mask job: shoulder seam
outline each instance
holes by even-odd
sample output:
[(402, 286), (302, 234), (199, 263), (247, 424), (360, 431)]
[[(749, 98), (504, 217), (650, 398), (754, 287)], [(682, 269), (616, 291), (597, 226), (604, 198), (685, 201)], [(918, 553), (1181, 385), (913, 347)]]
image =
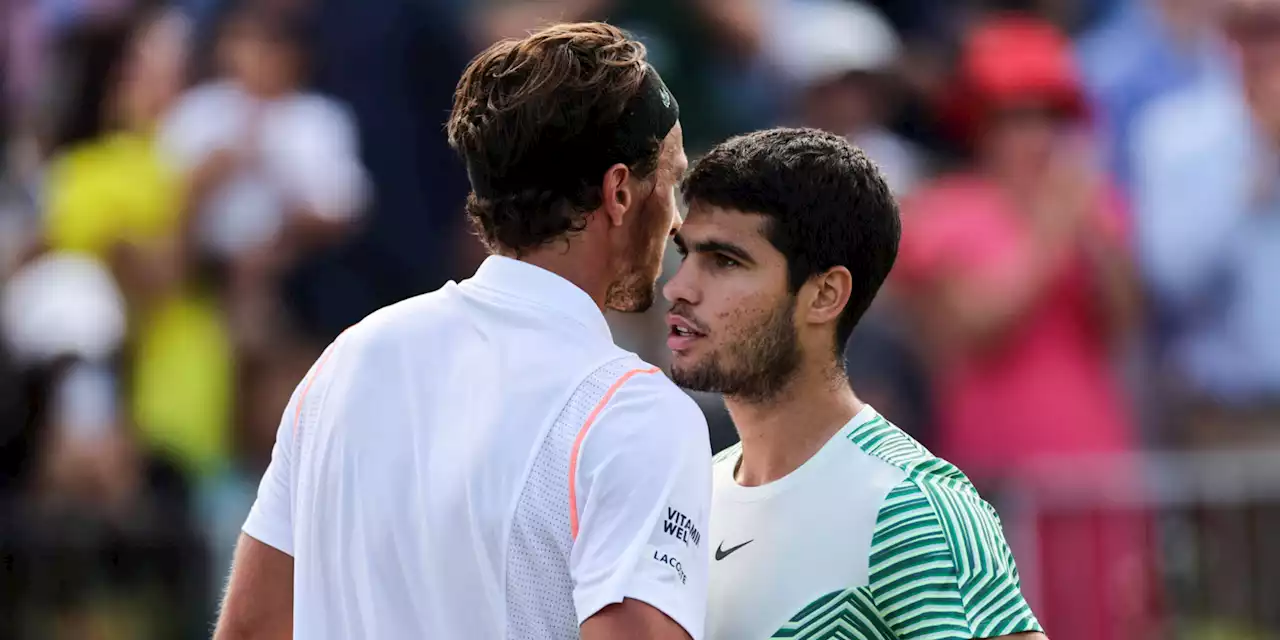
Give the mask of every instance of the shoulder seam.
[(576, 477), (579, 457), (582, 445), (599, 415), (608, 405), (613, 396), (631, 379), (640, 375), (650, 375), (661, 372), (660, 368), (651, 366), (647, 368), (633, 368), (625, 372), (615, 381), (611, 385), (597, 402), (580, 428), (571, 448), (568, 475), (570, 518), (570, 528), (572, 537), (576, 540), (579, 528), (579, 518), (576, 501), (577, 489)]
[(933, 455), (908, 434), (894, 425), (878, 413), (874, 418), (864, 422), (847, 434), (846, 438), (864, 453), (906, 473), (909, 478), (932, 485), (944, 486), (953, 490), (972, 490), (972, 486), (960, 470), (944, 460)]

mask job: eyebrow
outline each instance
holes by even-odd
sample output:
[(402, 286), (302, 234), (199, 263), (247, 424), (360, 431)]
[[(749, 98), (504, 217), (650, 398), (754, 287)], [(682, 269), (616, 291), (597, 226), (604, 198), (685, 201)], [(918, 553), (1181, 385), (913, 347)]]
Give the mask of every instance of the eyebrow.
[[(711, 239), (694, 242), (691, 250), (698, 253), (720, 253), (746, 264), (755, 264), (754, 260), (746, 250), (732, 243)], [(686, 241), (677, 231), (673, 239), (679, 249), (683, 252), (690, 251)]]

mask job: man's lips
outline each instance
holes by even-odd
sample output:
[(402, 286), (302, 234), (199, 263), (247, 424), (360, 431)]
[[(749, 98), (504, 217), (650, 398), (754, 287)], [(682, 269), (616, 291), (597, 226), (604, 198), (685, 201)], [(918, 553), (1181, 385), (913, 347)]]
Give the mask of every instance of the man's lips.
[(704, 332), (700, 331), (694, 323), (684, 317), (674, 314), (668, 314), (667, 319), (669, 330), (667, 345), (674, 352), (679, 352), (688, 349), (692, 344), (706, 335)]

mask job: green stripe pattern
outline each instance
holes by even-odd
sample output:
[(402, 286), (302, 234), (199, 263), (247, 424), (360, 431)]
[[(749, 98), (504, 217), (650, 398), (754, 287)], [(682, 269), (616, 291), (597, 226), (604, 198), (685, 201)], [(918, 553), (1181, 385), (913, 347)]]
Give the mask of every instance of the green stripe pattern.
[(966, 640), (996, 637), (1042, 629), (1021, 594), (1016, 564), (1003, 535), (998, 515), (956, 467), (935, 457), (905, 433), (878, 416), (849, 432), (848, 440), (864, 452), (906, 471), (907, 477), (887, 495), (879, 513), (870, 556), (870, 585), (826, 594), (803, 609), (774, 634), (774, 638), (838, 640)]

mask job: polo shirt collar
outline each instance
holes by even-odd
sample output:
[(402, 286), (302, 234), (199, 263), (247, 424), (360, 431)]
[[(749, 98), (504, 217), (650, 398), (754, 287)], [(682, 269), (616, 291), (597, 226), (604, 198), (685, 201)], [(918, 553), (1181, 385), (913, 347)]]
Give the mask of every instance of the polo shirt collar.
[(557, 274), (531, 264), (503, 256), (491, 255), (485, 259), (470, 281), (477, 285), (551, 309), (612, 340), (611, 330), (603, 314), (592, 298), (582, 289)]

